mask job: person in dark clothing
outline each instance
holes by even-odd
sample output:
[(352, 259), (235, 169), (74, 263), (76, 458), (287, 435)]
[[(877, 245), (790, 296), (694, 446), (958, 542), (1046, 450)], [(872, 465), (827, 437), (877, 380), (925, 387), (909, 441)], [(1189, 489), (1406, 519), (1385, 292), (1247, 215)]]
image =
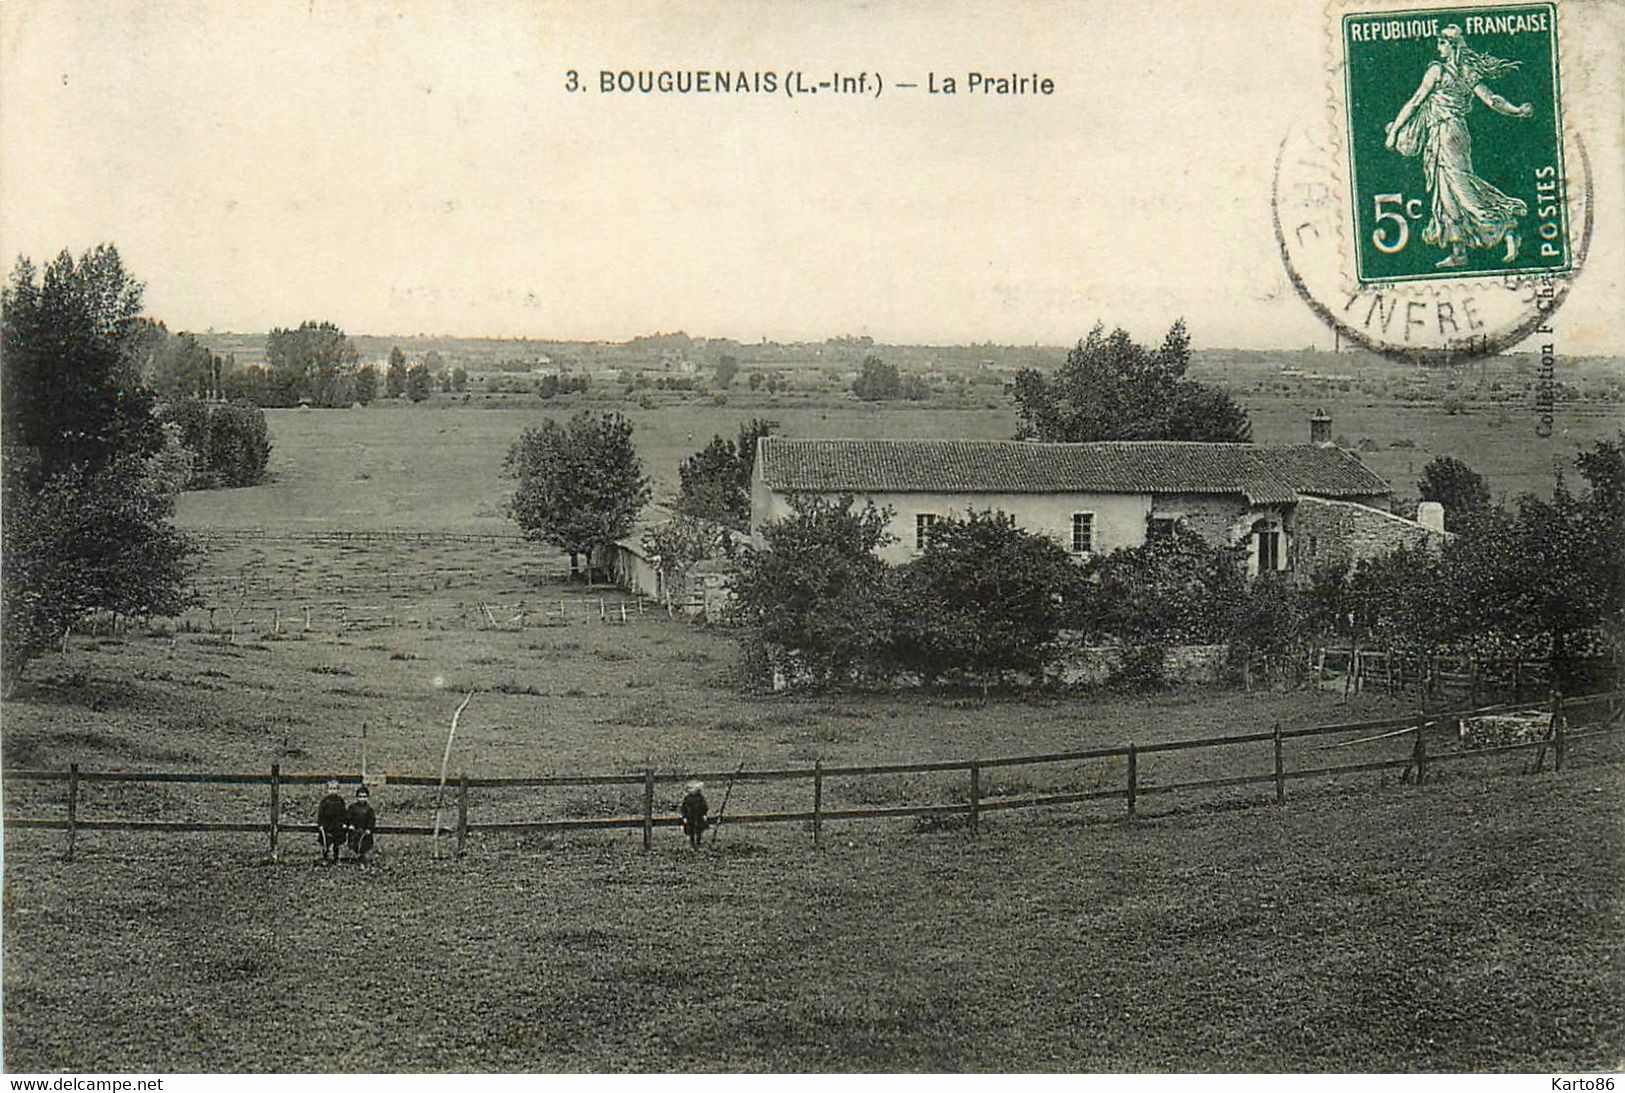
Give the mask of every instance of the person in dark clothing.
[(682, 800), (679, 809), (685, 833), (688, 837), (692, 848), (699, 850), (703, 833), (709, 825), (707, 820), (708, 804), (703, 793), (703, 782), (691, 781), (685, 785), (685, 795)]
[(323, 862), (328, 863), (330, 850), (333, 863), (338, 861), (340, 850), (345, 841), (348, 824), (348, 812), (346, 804), (339, 792), (339, 782), (331, 781), (326, 785), (327, 793), (319, 802), (316, 821)]
[(348, 846), (358, 860), (365, 864), (373, 848), (376, 817), (370, 802), (368, 788), (364, 784), (357, 789), (356, 798), (347, 808)]

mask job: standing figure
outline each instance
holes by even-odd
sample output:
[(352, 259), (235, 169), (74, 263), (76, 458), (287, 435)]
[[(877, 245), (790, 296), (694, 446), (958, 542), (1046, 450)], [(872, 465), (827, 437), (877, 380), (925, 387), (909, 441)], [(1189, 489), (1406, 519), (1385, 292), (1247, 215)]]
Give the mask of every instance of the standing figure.
[(1430, 63), (1417, 89), (1386, 128), (1385, 146), (1409, 157), (1421, 153), (1424, 185), (1431, 199), (1431, 215), (1422, 235), (1424, 242), (1449, 250), (1437, 268), (1457, 268), (1467, 264), (1466, 248), (1490, 249), (1505, 241), (1507, 263), (1515, 260), (1520, 244), (1517, 223), (1528, 211), (1525, 201), (1509, 196), (1475, 173), (1467, 118), (1475, 97), (1497, 114), (1526, 119), (1534, 112), (1531, 104), (1515, 106), (1486, 87), (1483, 80), (1515, 70), (1520, 62), (1503, 60), (1468, 48), (1458, 25), (1446, 25), (1437, 37), (1438, 60)]
[(701, 845), (701, 838), (708, 825), (707, 818), (708, 804), (703, 793), (703, 782), (691, 781), (685, 785), (685, 794), (679, 808), (684, 830), (693, 849), (699, 849)]
[(323, 864), (328, 863), (330, 850), (332, 863), (336, 863), (345, 840), (348, 823), (348, 811), (337, 781), (329, 781), (326, 785), (326, 794), (319, 802), (316, 819), (318, 839), (321, 847)]
[(368, 787), (361, 785), (356, 792), (356, 798), (349, 806), (347, 814), (348, 834), (348, 844), (353, 854), (364, 864), (367, 860), (373, 848), (376, 817), (371, 805)]

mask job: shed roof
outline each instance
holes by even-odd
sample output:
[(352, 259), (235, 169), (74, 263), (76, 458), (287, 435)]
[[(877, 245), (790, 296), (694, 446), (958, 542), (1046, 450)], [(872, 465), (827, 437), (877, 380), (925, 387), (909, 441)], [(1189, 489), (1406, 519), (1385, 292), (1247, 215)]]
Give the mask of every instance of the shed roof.
[(1335, 447), (1314, 445), (1274, 446), (1163, 441), (1121, 441), (1086, 443), (1045, 443), (1017, 441), (798, 439), (766, 436), (760, 442), (757, 467), (766, 485), (780, 492), (1087, 493), (1219, 493), (1244, 495), (1254, 504), (1290, 503), (1301, 493), (1327, 497), (1386, 495), (1392, 488), (1352, 453)]

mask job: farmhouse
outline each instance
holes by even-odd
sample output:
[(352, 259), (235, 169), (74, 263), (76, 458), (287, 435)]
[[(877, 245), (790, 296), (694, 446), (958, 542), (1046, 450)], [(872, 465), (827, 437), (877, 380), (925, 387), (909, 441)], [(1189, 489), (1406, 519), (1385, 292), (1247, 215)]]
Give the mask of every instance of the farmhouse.
[(902, 563), (919, 554), (933, 521), (970, 510), (1000, 509), (1026, 530), (1050, 536), (1079, 557), (1142, 545), (1151, 537), (1185, 526), (1216, 544), (1246, 544), (1250, 574), (1273, 571), (1307, 573), (1325, 563), (1345, 562), (1444, 537), (1442, 510), (1425, 504), (1421, 523), (1389, 513), (1391, 486), (1352, 453), (1326, 442), (1330, 420), (1319, 413), (1311, 424), (1314, 443), (1288, 446), (1150, 441), (1051, 443), (1015, 441), (794, 439), (772, 436), (760, 439), (752, 486), (752, 540), (760, 547), (762, 526), (790, 515), (793, 495), (852, 496), (891, 511), (891, 543), (879, 552), (888, 563)]

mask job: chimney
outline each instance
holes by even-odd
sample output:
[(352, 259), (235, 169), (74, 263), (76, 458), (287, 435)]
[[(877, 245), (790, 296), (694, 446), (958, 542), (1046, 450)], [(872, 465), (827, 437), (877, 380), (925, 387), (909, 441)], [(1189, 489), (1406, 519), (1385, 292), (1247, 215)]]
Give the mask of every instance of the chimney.
[(1417, 522), (1430, 530), (1440, 533), (1445, 532), (1445, 520), (1443, 504), (1435, 501), (1421, 501), (1418, 507)]
[(1332, 446), (1331, 426), (1332, 418), (1322, 409), (1317, 409), (1310, 419), (1310, 443), (1321, 446)]

